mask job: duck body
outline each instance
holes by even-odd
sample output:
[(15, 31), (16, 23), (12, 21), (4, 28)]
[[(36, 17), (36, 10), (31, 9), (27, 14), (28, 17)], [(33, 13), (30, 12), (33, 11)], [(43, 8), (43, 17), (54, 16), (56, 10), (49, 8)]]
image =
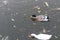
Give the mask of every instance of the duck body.
[(53, 35), (45, 34), (41, 34), (35, 35), (37, 34), (32, 34), (30, 35), (40, 40), (49, 40), (52, 36)]
[(49, 17), (45, 15), (41, 15), (35, 16), (37, 15), (33, 15), (30, 17), (32, 21), (41, 21), (39, 22), (44, 21), (48, 21), (49, 19)]

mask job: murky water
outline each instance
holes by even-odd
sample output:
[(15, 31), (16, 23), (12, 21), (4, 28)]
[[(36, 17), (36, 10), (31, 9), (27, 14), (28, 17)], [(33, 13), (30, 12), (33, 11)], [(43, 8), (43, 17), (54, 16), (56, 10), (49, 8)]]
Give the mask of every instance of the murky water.
[[(60, 15), (60, 10), (50, 10), (54, 8), (59, 8), (60, 6), (60, 0), (0, 0), (0, 35), (1, 33), (2, 37), (9, 36), (9, 39), (7, 40), (32, 40), (32, 39), (28, 38), (28, 35), (32, 33), (34, 33), (38, 34), (42, 32), (43, 30), (43, 28), (45, 28), (48, 34), (52, 34), (53, 36), (51, 40), (60, 40), (60, 30), (59, 32), (60, 28), (60, 17), (59, 19)], [(49, 20), (51, 21), (48, 22), (35, 22), (31, 21), (29, 17), (33, 14), (39, 15), (42, 14), (47, 15), (51, 18)], [(41, 8), (39, 9), (34, 9), (35, 6), (39, 6)], [(46, 6), (46, 5), (48, 5), (43, 3), (47, 2), (49, 6), (50, 7)], [(41, 12), (37, 12), (40, 11), (41, 10)], [(33, 40), (36, 40), (34, 38)], [(55, 36), (55, 37), (54, 38), (54, 36)], [(0, 37), (0, 39), (1, 39), (1, 38)]]

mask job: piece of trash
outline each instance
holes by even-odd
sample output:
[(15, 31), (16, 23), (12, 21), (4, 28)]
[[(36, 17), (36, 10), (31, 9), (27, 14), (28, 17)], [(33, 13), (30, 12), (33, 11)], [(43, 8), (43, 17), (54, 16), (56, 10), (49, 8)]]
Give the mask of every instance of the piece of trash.
[(41, 13), (41, 10), (38, 10), (40, 11), (36, 11), (39, 13)]
[(55, 38), (58, 38), (56, 35)]
[(11, 17), (11, 21), (15, 22), (14, 21), (16, 20), (12, 18)]
[(49, 6), (49, 5), (46, 1), (45, 4), (48, 8)]
[(33, 33), (28, 36), (31, 38), (36, 38), (40, 40), (47, 40), (51, 39), (52, 35), (46, 34), (39, 34), (37, 35)]

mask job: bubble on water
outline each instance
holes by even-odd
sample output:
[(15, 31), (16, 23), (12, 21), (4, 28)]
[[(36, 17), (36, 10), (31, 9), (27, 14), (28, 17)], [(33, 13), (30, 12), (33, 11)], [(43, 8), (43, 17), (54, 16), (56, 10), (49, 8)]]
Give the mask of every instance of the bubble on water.
[(20, 14), (16, 12), (16, 15)]
[(16, 20), (12, 18), (11, 17), (11, 21), (15, 22), (14, 21)]
[(16, 25), (13, 25), (14, 28), (16, 28)]
[(5, 0), (3, 1), (4, 5), (7, 5), (9, 3), (7, 2), (9, 1)]

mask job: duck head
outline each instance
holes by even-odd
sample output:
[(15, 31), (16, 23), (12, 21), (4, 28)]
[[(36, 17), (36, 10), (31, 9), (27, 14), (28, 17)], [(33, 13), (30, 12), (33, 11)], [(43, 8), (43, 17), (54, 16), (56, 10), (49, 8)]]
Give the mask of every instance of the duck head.
[(28, 36), (31, 38), (35, 38), (36, 34), (33, 33)]

